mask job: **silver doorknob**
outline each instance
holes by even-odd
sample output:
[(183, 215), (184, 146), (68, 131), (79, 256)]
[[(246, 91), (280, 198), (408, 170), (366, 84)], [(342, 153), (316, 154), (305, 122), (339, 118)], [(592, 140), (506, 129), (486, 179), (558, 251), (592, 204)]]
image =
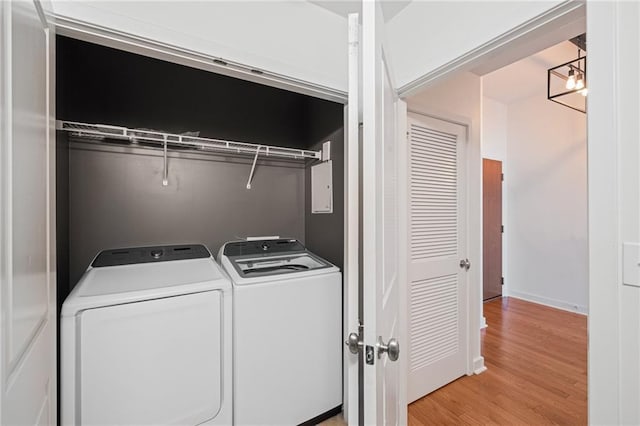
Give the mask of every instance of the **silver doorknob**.
[(462, 259), (459, 264), (460, 268), (465, 268), (463, 269), (469, 270), (471, 265), (469, 260), (467, 259)]
[(346, 342), (345, 340), (345, 344), (349, 349), (349, 351), (353, 354), (358, 354), (360, 349), (363, 345), (363, 343), (360, 339), (358, 333), (353, 332), (348, 335)]
[(378, 358), (381, 358), (384, 353), (387, 353), (390, 361), (397, 361), (399, 357), (400, 349), (399, 343), (395, 338), (391, 338), (386, 346), (383, 341), (381, 336), (379, 336), (377, 344), (378, 352)]

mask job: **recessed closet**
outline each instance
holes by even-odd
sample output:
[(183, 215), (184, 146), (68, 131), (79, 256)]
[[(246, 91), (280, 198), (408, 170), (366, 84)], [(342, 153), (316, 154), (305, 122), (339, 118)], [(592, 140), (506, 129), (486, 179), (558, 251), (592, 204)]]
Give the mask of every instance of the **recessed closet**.
[(66, 131), (57, 131), (57, 264), (59, 305), (77, 282), (95, 255), (102, 249), (143, 245), (203, 243), (215, 254), (224, 242), (251, 236), (279, 236), (299, 239), (311, 250), (340, 267), (343, 263), (343, 175), (344, 105), (69, 38), (58, 36), (56, 50), (56, 114), (58, 122), (74, 122), (111, 125), (197, 137), (318, 151), (326, 141), (331, 141), (333, 193), (333, 214), (311, 214), (311, 166), (320, 162), (312, 159), (289, 159), (259, 154), (249, 190), (247, 186), (255, 155), (245, 153), (205, 151), (189, 146), (168, 145), (165, 165), (163, 146), (122, 138), (97, 138)]

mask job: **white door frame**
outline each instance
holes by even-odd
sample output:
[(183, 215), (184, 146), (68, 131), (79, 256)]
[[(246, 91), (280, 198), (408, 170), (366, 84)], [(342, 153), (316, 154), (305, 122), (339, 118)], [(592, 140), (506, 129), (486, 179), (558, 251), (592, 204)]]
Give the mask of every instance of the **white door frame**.
[(640, 196), (637, 191), (640, 184), (640, 150), (638, 143), (640, 132), (637, 122), (640, 108), (639, 87), (636, 77), (640, 71), (638, 60), (640, 8), (638, 3), (617, 0), (605, 2), (587, 2), (587, 38), (589, 46), (588, 151), (589, 266), (588, 369), (589, 423), (594, 424), (640, 424), (640, 412), (637, 401), (640, 396), (638, 358), (640, 354), (640, 288), (623, 285), (625, 266), (638, 273), (637, 259), (629, 258), (631, 265), (624, 265), (623, 243), (640, 243)]
[[(343, 308), (343, 335), (346, 341), (348, 335), (353, 332), (360, 333), (359, 309), (360, 247), (360, 190), (360, 147), (359, 124), (361, 120), (358, 105), (348, 104), (345, 108), (345, 135), (344, 154), (345, 162), (344, 197), (344, 257), (343, 280), (344, 291)], [(343, 352), (344, 364), (343, 373), (343, 403), (344, 419), (351, 425), (358, 424), (359, 415), (359, 405), (351, 406), (348, 401), (358, 401), (359, 387), (359, 363), (360, 355), (353, 356), (345, 346)], [(359, 78), (360, 34), (359, 14), (350, 14), (348, 18), (349, 26), (349, 98), (354, 99), (359, 99), (359, 86), (357, 82)]]
[(626, 298), (634, 289), (622, 285), (623, 254), (622, 245), (623, 241), (640, 242), (640, 203), (636, 190), (640, 181), (637, 116), (640, 104), (636, 82), (632, 90), (616, 82), (638, 74), (637, 50), (639, 43), (638, 25), (640, 15), (637, 4), (616, 0), (606, 2), (564, 2), (543, 16), (543, 21), (535, 19), (464, 55), (402, 88), (401, 95), (407, 96), (418, 91), (430, 83), (477, 64), (499, 47), (505, 49), (516, 48), (519, 36), (526, 37), (530, 24), (554, 26), (561, 21), (569, 8), (575, 11), (586, 8), (590, 61), (589, 85), (590, 89), (588, 126), (589, 278), (588, 328), (589, 332), (588, 401), (590, 423), (600, 424), (637, 423), (640, 416), (637, 407), (637, 399), (640, 393), (636, 385), (638, 374), (637, 358), (640, 351), (638, 343), (638, 294)]
[[(523, 45), (536, 52), (535, 40), (547, 33), (553, 33), (555, 37), (561, 37), (562, 31), (570, 23), (584, 18), (586, 6), (580, 2), (565, 2), (507, 32), (493, 40), (478, 47), (404, 86), (399, 91), (400, 95), (405, 98), (417, 93), (424, 88), (434, 85), (460, 72), (468, 71), (480, 65), (488, 67), (491, 62), (499, 63), (521, 51)], [(476, 215), (468, 214), (468, 251), (472, 266), (469, 272), (468, 302), (469, 306), (468, 374), (479, 374), (486, 370), (481, 352), (480, 330), (483, 324), (482, 311), (482, 213)], [(410, 108), (410, 111), (466, 126), (469, 145), (467, 156), (467, 176), (468, 212), (482, 212), (482, 160), (479, 128), (472, 127), (470, 118), (458, 116), (435, 109)], [(548, 42), (548, 37), (541, 41)]]

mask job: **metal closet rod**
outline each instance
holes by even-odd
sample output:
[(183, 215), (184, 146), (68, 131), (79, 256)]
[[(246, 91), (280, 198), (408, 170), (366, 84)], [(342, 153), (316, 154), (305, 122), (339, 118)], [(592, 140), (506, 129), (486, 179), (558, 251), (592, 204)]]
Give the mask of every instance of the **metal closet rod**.
[(322, 151), (305, 150), (232, 141), (175, 134), (143, 129), (131, 129), (124, 127), (100, 124), (92, 124), (59, 120), (56, 123), (56, 128), (80, 136), (85, 136), (95, 138), (111, 138), (158, 143), (166, 151), (167, 145), (196, 147), (206, 151), (210, 150), (241, 154), (260, 155), (301, 160), (306, 159), (322, 160)]

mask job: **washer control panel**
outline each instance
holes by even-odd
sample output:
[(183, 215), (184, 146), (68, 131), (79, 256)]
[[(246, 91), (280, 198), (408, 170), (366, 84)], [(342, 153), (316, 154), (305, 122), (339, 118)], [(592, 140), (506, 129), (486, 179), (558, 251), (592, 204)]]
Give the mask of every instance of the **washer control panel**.
[(224, 248), (224, 255), (230, 257), (237, 256), (283, 253), (306, 251), (304, 245), (295, 239), (270, 239), (268, 240), (258, 240), (231, 242), (226, 244)]

